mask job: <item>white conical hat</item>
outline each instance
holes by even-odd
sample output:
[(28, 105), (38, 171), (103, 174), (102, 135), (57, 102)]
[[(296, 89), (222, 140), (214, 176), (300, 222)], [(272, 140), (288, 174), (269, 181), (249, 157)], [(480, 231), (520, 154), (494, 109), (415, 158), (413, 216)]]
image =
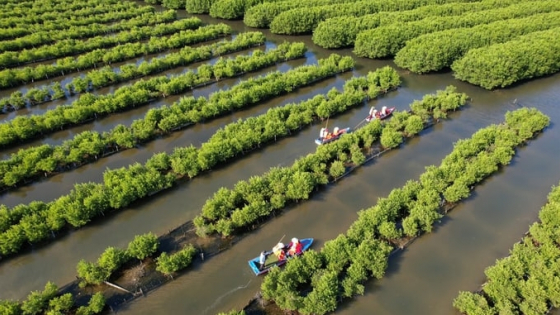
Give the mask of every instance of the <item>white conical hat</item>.
[(299, 242), (297, 238), (294, 237), (294, 239), (293, 237), (291, 241), (294, 243), (295, 243)]

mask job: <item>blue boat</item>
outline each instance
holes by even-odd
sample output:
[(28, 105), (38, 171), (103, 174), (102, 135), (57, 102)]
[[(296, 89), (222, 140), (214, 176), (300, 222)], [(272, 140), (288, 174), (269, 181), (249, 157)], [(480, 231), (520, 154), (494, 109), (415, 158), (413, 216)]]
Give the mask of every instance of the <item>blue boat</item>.
[[(286, 260), (279, 261), (275, 255), (271, 254), (267, 258), (265, 265), (262, 269), (259, 268), (260, 264), (259, 263), (259, 257), (249, 260), (248, 263), (251, 269), (257, 276), (267, 273), (272, 267), (277, 266), (281, 266), (285, 264), (290, 258)], [(302, 252), (304, 252), (312, 245), (314, 238), (306, 238), (298, 241), (303, 245)]]
[(315, 142), (317, 145), (321, 145), (332, 142), (340, 138), (340, 136), (351, 131), (349, 127), (348, 128), (342, 129), (339, 130), (337, 134), (337, 135), (331, 137), (327, 139), (328, 138), (321, 138), (321, 137), (316, 139)]

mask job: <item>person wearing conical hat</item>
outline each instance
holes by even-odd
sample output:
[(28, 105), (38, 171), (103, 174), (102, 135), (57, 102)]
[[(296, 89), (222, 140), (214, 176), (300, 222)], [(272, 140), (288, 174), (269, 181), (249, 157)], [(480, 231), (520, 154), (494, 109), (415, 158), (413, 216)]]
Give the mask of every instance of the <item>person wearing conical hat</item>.
[(303, 250), (303, 246), (300, 241), (296, 238), (292, 238), (291, 243), (287, 246), (289, 247), (288, 252), (288, 256), (292, 256), (291, 257), (301, 254)]
[(285, 246), (283, 243), (279, 243), (273, 248), (273, 252), (277, 257), (279, 261), (285, 260), (286, 258), (284, 248), (285, 250)]
[(387, 106), (383, 106), (381, 112), (381, 116), (383, 116), (387, 115)]

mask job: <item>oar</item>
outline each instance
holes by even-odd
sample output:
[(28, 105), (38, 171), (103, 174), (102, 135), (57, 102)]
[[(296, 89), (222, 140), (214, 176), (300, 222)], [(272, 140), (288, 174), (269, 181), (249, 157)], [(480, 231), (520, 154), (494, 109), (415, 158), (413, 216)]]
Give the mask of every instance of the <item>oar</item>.
[(365, 119), (364, 119), (356, 125), (352, 130), (356, 130), (358, 127), (359, 126), (364, 122), (367, 120)]
[[(284, 239), (285, 235), (281, 236), (283, 237), (276, 243), (278, 244)], [(275, 244), (275, 246), (276, 246), (276, 245)], [(273, 249), (274, 251), (274, 248)]]

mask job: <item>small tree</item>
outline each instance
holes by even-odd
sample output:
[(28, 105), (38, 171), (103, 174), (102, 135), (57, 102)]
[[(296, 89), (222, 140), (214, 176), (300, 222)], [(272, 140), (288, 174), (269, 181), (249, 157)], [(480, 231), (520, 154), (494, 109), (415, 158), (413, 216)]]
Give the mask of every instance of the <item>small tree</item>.
[(0, 302), (0, 314), (7, 315), (18, 315), (22, 313), (20, 303), (14, 301), (8, 300), (3, 300), (1, 301)]
[(364, 163), (366, 159), (365, 155), (363, 153), (358, 145), (353, 145), (351, 148), (351, 152), (352, 162), (356, 165), (360, 165)]
[(185, 268), (191, 263), (196, 250), (192, 244), (190, 244), (184, 248), (180, 251), (170, 255), (164, 252), (157, 258), (156, 265), (156, 270), (164, 274), (169, 276), (173, 273)]
[(46, 307), (49, 300), (53, 298), (56, 295), (58, 288), (54, 283), (48, 281), (43, 292), (35, 291), (31, 292), (26, 301), (24, 301), (21, 307), (23, 314), (30, 314), (32, 315), (41, 313)]
[(418, 134), (424, 127), (423, 122), (421, 117), (416, 115), (414, 115), (409, 117), (406, 121), (405, 132), (410, 136)]
[(127, 251), (128, 256), (138, 258), (136, 259), (142, 260), (147, 257), (153, 255), (157, 250), (159, 245), (159, 241), (156, 235), (151, 232), (143, 235), (135, 236), (133, 241), (129, 243)]
[(81, 280), (79, 284), (80, 287), (84, 287), (89, 284), (99, 284), (106, 280), (110, 273), (107, 272), (100, 267), (95, 264), (90, 262), (86, 262), (83, 258), (77, 265), (77, 270), (78, 276)]
[(468, 314), (481, 315), (495, 313), (488, 304), (487, 300), (483, 296), (469, 292), (462, 291), (459, 295), (453, 302), (453, 306), (463, 313)]
[(401, 231), (397, 228), (394, 222), (385, 221), (384, 223), (383, 221), (379, 227), (379, 233), (384, 237), (389, 240), (400, 238), (402, 235)]
[(402, 134), (396, 130), (388, 127), (385, 127), (383, 131), (381, 136), (380, 141), (383, 147), (388, 148), (393, 148), (398, 146), (402, 143), (403, 139), (402, 138)]
[(113, 247), (109, 247), (102, 253), (98, 260), (98, 265), (110, 274), (116, 270), (125, 262), (130, 258), (127, 255), (126, 251)]
[(345, 173), (345, 167), (343, 162), (338, 160), (332, 163), (330, 168), (329, 173), (332, 177), (337, 178), (341, 176)]
[(105, 306), (105, 298), (101, 292), (98, 292), (92, 296), (87, 306), (83, 306), (79, 307), (76, 313), (76, 315), (91, 315), (100, 313), (103, 310)]
[(74, 301), (73, 297), (71, 293), (67, 293), (65, 294), (54, 298), (49, 301), (49, 309), (48, 313), (58, 314), (62, 314), (63, 311), (66, 311), (70, 309), (74, 305)]

